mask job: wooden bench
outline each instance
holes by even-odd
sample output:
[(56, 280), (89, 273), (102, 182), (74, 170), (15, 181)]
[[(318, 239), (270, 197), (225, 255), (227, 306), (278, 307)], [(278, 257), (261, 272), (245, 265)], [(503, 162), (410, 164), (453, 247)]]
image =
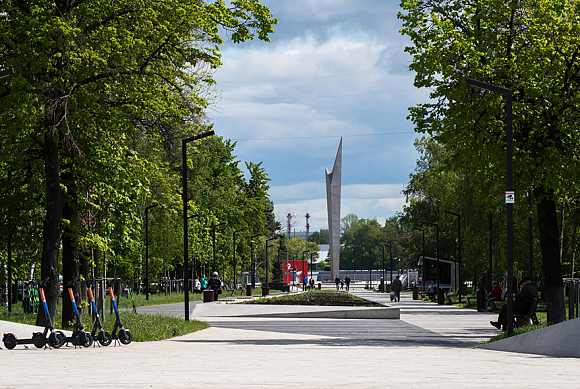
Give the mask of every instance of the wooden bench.
[(527, 314), (515, 314), (513, 315), (515, 323), (515, 327), (521, 327), (525, 325), (529, 325), (530, 321), (534, 324), (538, 324), (538, 320), (535, 312), (538, 304), (538, 299), (534, 298)]
[(469, 306), (471, 305), (471, 299), (476, 300), (476, 295), (468, 295), (464, 296), (466, 301)]
[(458, 297), (458, 294), (456, 293), (450, 294), (452, 293), (447, 293), (446, 292), (445, 297), (449, 303), (450, 304), (452, 304), (452, 302), (451, 298), (454, 297)]

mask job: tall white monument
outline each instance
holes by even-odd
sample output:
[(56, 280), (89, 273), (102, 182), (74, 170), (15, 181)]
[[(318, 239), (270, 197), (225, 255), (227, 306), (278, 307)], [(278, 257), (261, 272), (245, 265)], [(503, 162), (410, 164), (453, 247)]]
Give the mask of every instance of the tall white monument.
[(339, 274), (340, 227), (341, 190), (341, 176), (342, 154), (342, 138), (341, 138), (338, 149), (332, 172), (325, 168), (327, 199), (328, 222), (329, 232), (329, 249), (331, 269), (331, 280), (333, 281)]

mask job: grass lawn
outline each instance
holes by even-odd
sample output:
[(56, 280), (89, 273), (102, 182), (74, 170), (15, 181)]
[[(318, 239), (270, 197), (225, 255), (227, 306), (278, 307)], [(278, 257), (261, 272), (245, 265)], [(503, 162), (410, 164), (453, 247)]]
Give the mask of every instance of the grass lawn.
[[(159, 315), (145, 314), (136, 314), (126, 311), (120, 313), (122, 322), (125, 328), (131, 332), (134, 341), (153, 341), (171, 338), (177, 336), (183, 335), (203, 329), (208, 328), (209, 324), (200, 321), (194, 320), (187, 322), (183, 319)], [(15, 322), (34, 325), (36, 321), (36, 314), (23, 314), (21, 303), (13, 305), (13, 313), (8, 313), (7, 309), (3, 307), (0, 308), (0, 320)], [(115, 315), (108, 314), (109, 310), (107, 309), (106, 319), (103, 325), (105, 330), (112, 331), (115, 319)], [(58, 311), (56, 317), (55, 322), (55, 328), (62, 328), (62, 318), (60, 306), (61, 300), (59, 299)], [(86, 330), (90, 332), (93, 326), (91, 315), (84, 314), (84, 325)], [(125, 301), (130, 303), (130, 300), (124, 299)]]
[(384, 307), (384, 305), (378, 304), (355, 296), (347, 293), (338, 292), (325, 290), (326, 291), (311, 291), (298, 294), (256, 299), (244, 302), (244, 303), (249, 304), (289, 305), (300, 305), (323, 306), (349, 306)]

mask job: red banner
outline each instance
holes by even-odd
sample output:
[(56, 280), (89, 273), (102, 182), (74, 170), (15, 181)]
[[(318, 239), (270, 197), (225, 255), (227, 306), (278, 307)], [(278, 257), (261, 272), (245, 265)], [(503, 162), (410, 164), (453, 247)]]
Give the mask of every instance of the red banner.
[(302, 279), (305, 274), (308, 276), (308, 265), (307, 261), (303, 260), (290, 260), (288, 261), (284, 261), (284, 270), (285, 268), (284, 281), (286, 283), (301, 283)]

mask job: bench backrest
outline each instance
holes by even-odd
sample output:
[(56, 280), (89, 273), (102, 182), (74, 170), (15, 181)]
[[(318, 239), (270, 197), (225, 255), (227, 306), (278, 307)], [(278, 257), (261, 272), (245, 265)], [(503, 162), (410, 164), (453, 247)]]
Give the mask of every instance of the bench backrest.
[(532, 302), (530, 306), (530, 308), (526, 316), (527, 317), (531, 317), (535, 311), (536, 308), (538, 303), (538, 299), (537, 298), (533, 298)]

